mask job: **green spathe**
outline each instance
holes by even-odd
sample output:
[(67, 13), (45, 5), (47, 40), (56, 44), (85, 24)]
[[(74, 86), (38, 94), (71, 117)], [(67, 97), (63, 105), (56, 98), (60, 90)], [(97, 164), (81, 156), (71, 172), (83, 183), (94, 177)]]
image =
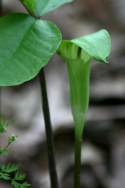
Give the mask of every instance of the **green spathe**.
[(105, 30), (104, 29), (95, 33), (84, 36), (71, 40), (63, 40), (61, 44), (60, 49), (58, 50), (61, 56), (68, 59), (81, 59), (84, 61), (86, 61), (86, 58), (91, 59), (95, 59), (99, 61), (107, 62), (107, 59), (111, 51), (111, 41), (109, 33)]
[(82, 131), (85, 119), (85, 116), (88, 109), (89, 99), (89, 83), (90, 67), (90, 63), (92, 59), (106, 63), (107, 63), (107, 59), (110, 53), (111, 49), (111, 41), (109, 33), (105, 30), (102, 30), (95, 33), (75, 39), (71, 40), (63, 40), (58, 50), (59, 55), (60, 55), (67, 64), (69, 78), (70, 86), (70, 94), (72, 111), (75, 123), (77, 126), (79, 136), (81, 133), (82, 135)]
[(0, 74), (0, 86), (8, 86), (17, 85), (27, 81), (31, 79), (37, 75), (42, 67), (44, 67), (59, 47), (61, 40), (61, 34), (59, 30), (56, 25), (49, 21), (41, 20), (37, 20), (32, 17), (25, 14), (18, 13), (14, 13), (0, 18)]
[(70, 88), (71, 102), (72, 110), (75, 122), (78, 121), (82, 122), (81, 121), (79, 117), (79, 116), (83, 119), (84, 116), (85, 118), (85, 113), (87, 112), (89, 100), (89, 77), (90, 61), (93, 59), (106, 63), (107, 63), (107, 59), (110, 53), (111, 49), (111, 41), (109, 33), (105, 30), (102, 30), (95, 33), (75, 39), (71, 40), (63, 40), (58, 50), (59, 55), (62, 57), (67, 64), (69, 77), (70, 84)]
[(51, 11), (52, 11), (57, 8), (64, 4), (72, 2), (74, 0), (20, 0), (25, 7), (27, 8), (30, 13), (36, 16), (38, 16), (38, 17), (43, 15)]

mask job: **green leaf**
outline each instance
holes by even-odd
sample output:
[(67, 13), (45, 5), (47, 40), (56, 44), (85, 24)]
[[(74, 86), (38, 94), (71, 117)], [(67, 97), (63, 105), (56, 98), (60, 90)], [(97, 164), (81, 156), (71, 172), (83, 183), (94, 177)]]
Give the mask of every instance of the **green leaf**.
[(32, 186), (26, 182), (25, 181), (22, 185), (22, 188), (28, 188)]
[(26, 188), (24, 187), (18, 182), (14, 180), (12, 180), (11, 184), (13, 188)]
[(22, 172), (17, 171), (14, 177), (15, 182), (16, 181), (20, 181), (25, 179), (26, 175), (21, 173)]
[(14, 164), (8, 163), (10, 164), (6, 164), (0, 165), (0, 180), (8, 181), (8, 183), (9, 183), (13, 186), (11, 187), (18, 188), (26, 188), (31, 187), (31, 185), (27, 183), (25, 179), (26, 179), (26, 175), (21, 172), (20, 173), (19, 167), (15, 164)]
[(8, 145), (9, 145), (15, 142), (17, 137), (16, 135), (12, 135), (8, 137)]
[(15, 188), (28, 188), (32, 186), (26, 182), (22, 183), (19, 182), (14, 180), (14, 178), (11, 182), (12, 187)]
[(7, 128), (7, 122), (2, 118), (0, 118), (0, 133), (2, 133), (6, 132)]
[(14, 172), (18, 170), (18, 166), (16, 164), (12, 164), (10, 163), (8, 164), (2, 165), (0, 168), (1, 171), (6, 173), (10, 173)]
[(107, 59), (110, 53), (111, 47), (111, 41), (109, 33), (105, 30), (101, 30), (101, 31), (85, 36), (76, 39), (70, 40), (66, 40), (62, 41), (62, 42), (59, 49), (58, 50), (59, 55), (62, 57), (67, 64), (70, 86), (71, 105), (75, 123), (77, 126), (79, 136), (81, 133), (82, 135), (82, 130), (85, 119), (85, 116), (88, 109), (89, 97), (89, 87), (90, 67), (90, 61), (93, 59), (107, 63)]
[(30, 13), (36, 16), (38, 16), (38, 17), (43, 15), (51, 11), (52, 11), (57, 8), (64, 4), (72, 2), (74, 0), (20, 0), (25, 7), (27, 8)]
[(0, 172), (0, 180), (5, 180), (6, 181), (10, 180), (10, 175), (6, 173), (2, 172)]
[(4, 156), (8, 155), (8, 150), (9, 149), (5, 148), (0, 147), (0, 156)]
[(16, 14), (11, 14), (7, 16), (0, 18), (0, 74), (0, 86), (8, 86), (17, 85), (32, 79), (38, 74), (41, 68), (45, 66), (56, 51), (60, 44), (61, 40), (61, 34), (59, 30), (56, 25), (51, 22), (43, 20), (37, 20), (30, 16), (24, 14), (14, 13)]

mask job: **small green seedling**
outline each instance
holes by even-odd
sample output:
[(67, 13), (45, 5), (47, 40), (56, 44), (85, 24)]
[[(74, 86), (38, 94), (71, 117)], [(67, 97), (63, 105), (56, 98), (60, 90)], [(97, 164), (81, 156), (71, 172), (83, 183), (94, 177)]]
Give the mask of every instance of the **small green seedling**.
[[(6, 164), (1, 164), (0, 162), (0, 181), (9, 183), (13, 188), (27, 188), (31, 187), (30, 184), (29, 184), (25, 181), (26, 177), (25, 174), (22, 173), (17, 165), (15, 164), (10, 163)], [(0, 147), (0, 157), (5, 157), (9, 153), (8, 149), (10, 145), (16, 141), (16, 136), (14, 135), (12, 135), (8, 137), (7, 145), (4, 147)], [(7, 129), (7, 125), (6, 121), (1, 118), (0, 121), (0, 135), (5, 133)]]
[(4, 16), (0, 18), (0, 86), (12, 86), (21, 84), (32, 79), (39, 74), (42, 93), (43, 107), (43, 111), (44, 115), (47, 139), (48, 152), (51, 183), (51, 188), (57, 188), (59, 187), (55, 163), (53, 143), (53, 137), (48, 103), (45, 78), (44, 72), (42, 68), (46, 66), (53, 55), (57, 52), (63, 59), (67, 65), (69, 78), (70, 88), (71, 104), (72, 110), (75, 126), (75, 167), (74, 188), (80, 188), (80, 166), (81, 146), (83, 130), (85, 122), (86, 114), (88, 109), (89, 99), (89, 83), (91, 60), (95, 59), (95, 60), (107, 63), (107, 59), (110, 53), (111, 43), (110, 36), (106, 30), (102, 30), (96, 33), (76, 39), (70, 40), (62, 40), (62, 35), (60, 31), (56, 25), (52, 22), (41, 19), (43, 15), (66, 3), (72, 2), (74, 0), (19, 0), (24, 5), (28, 12), (28, 14), (18, 13), (14, 13)]

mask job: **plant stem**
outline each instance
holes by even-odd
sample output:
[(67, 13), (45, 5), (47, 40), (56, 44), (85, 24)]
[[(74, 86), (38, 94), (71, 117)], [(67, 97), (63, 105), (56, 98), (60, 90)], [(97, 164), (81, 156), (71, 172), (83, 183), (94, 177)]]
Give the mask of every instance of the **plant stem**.
[(48, 100), (47, 93), (46, 82), (45, 77), (44, 70), (43, 68), (40, 74), (40, 82), (41, 90), (42, 104), (43, 112), (44, 116), (45, 126), (47, 142), (48, 156), (49, 170), (50, 174), (51, 188), (59, 188), (58, 179), (57, 175), (55, 159), (54, 152), (54, 140), (53, 135), (51, 122), (50, 115)]
[[(1, 105), (2, 107), (1, 100), (2, 102), (1, 98), (2, 88), (0, 86), (0, 114), (1, 116), (1, 111), (2, 110), (1, 107), (2, 109)], [(0, 16), (2, 16), (2, 0), (0, 0)]]
[(80, 180), (81, 164), (81, 151), (82, 139), (84, 125), (83, 127), (83, 121), (82, 123), (78, 124), (80, 123), (76, 123), (75, 128), (75, 162), (74, 177), (74, 188), (80, 188)]
[(81, 140), (77, 139), (76, 141), (75, 139), (75, 172), (74, 177), (75, 175), (74, 180), (74, 188), (80, 188), (80, 173), (81, 159)]

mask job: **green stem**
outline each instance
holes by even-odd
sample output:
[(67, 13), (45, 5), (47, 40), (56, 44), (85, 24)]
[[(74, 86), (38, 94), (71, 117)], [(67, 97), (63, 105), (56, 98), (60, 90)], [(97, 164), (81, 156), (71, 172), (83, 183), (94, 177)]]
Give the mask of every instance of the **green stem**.
[(74, 188), (80, 188), (80, 172), (81, 158), (81, 141), (79, 140), (75, 140), (75, 173), (74, 182), (75, 180), (74, 184)]
[[(1, 103), (2, 99), (1, 101), (1, 96), (2, 90), (0, 86), (0, 114), (1, 116), (1, 112), (2, 108), (1, 110), (2, 106), (1, 108), (2, 104)], [(2, 16), (2, 0), (0, 0), (0, 16)]]
[(46, 135), (47, 141), (48, 157), (49, 169), (51, 185), (51, 188), (58, 188), (59, 186), (58, 182), (58, 178), (56, 168), (55, 158), (54, 151), (54, 140), (53, 135), (51, 122), (50, 115), (48, 100), (47, 93), (46, 82), (45, 77), (44, 70), (43, 68), (40, 74), (40, 83), (41, 89), (42, 105), (44, 117), (45, 125)]
[(24, 2), (23, 2), (20, 0), (19, 0), (20, 2), (25, 8), (29, 14), (30, 15), (36, 19), (40, 19), (41, 17), (40, 16), (36, 16), (33, 12), (30, 11), (30, 9), (28, 9)]
[(74, 188), (80, 188), (80, 180), (81, 164), (81, 151), (82, 139), (84, 124), (82, 123), (83, 124), (79, 123), (81, 124), (76, 124), (75, 127), (75, 162), (74, 177)]

